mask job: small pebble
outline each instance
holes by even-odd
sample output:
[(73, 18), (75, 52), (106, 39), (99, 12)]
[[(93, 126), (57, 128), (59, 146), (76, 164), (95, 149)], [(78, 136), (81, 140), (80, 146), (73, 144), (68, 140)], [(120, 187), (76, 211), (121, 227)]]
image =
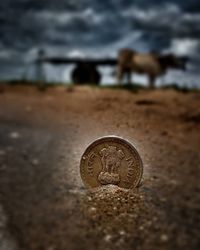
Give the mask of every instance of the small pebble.
[(4, 165), (0, 165), (0, 170), (3, 171), (7, 169), (7, 165), (3, 164)]
[(90, 214), (95, 214), (97, 210), (95, 207), (90, 207), (89, 210), (88, 210)]
[(122, 236), (126, 235), (125, 234), (125, 231), (121, 230), (120, 232), (119, 230), (119, 234)]
[(25, 110), (28, 112), (31, 112), (32, 111), (32, 107), (30, 106), (26, 106)]
[(154, 223), (155, 222), (159, 219), (155, 216), (153, 218)]
[(35, 166), (39, 164), (39, 160), (38, 159), (34, 159), (30, 162), (33, 163), (31, 164)]
[(147, 224), (149, 226), (153, 225), (152, 224), (152, 221), (148, 221)]
[(10, 138), (14, 139), (18, 139), (20, 136), (21, 135), (17, 132), (11, 132), (9, 135)]
[(107, 234), (104, 238), (105, 241), (108, 242), (112, 239), (112, 236), (109, 234)]
[(161, 203), (162, 202), (166, 202), (167, 201), (166, 197), (161, 197), (163, 198), (160, 198)]
[(160, 240), (163, 242), (167, 242), (168, 240), (168, 235), (164, 234), (163, 233), (160, 237)]
[(6, 154), (6, 151), (4, 150), (0, 150), (0, 156), (2, 156)]
[(49, 250), (53, 250), (56, 249), (52, 246), (50, 246), (46, 249)]
[(140, 225), (139, 230), (143, 231), (145, 229), (143, 228), (145, 227), (141, 226)]
[(92, 197), (90, 196), (88, 196), (88, 201), (92, 201)]
[(11, 146), (9, 146), (5, 149), (10, 152), (13, 151), (14, 148)]

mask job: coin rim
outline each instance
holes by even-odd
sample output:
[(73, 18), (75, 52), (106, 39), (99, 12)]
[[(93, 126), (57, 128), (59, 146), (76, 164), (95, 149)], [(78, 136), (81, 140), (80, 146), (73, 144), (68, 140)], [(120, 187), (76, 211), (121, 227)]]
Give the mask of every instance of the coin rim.
[[(139, 153), (133, 143), (132, 144), (129, 140), (125, 139), (122, 137), (114, 135), (110, 135), (106, 136), (100, 137), (95, 140), (88, 145), (81, 157), (80, 164), (80, 174), (82, 180), (85, 186), (89, 189), (99, 188), (97, 187), (92, 187), (87, 183), (86, 183), (85, 179), (82, 174), (83, 170), (82, 171), (83, 167), (81, 167), (82, 166), (84, 165), (83, 160), (84, 162), (83, 157), (85, 154), (90, 148), (94, 144), (98, 141), (100, 140), (107, 139), (118, 139), (127, 144), (135, 151), (138, 156), (140, 163), (141, 163), (140, 166), (141, 169), (139, 178), (135, 185), (133, 185), (129, 188), (124, 188), (126, 189), (130, 189), (137, 188), (139, 185), (141, 181), (143, 173), (143, 162), (141, 158)], [(100, 185), (99, 187), (101, 187)]]

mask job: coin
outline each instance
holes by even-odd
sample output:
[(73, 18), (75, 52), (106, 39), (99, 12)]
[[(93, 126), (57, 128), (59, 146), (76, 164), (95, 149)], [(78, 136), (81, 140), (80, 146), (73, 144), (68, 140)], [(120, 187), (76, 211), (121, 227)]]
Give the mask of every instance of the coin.
[(106, 185), (116, 185), (120, 187), (129, 189), (137, 187), (140, 183), (143, 171), (143, 166), (142, 161), (139, 154), (134, 146), (129, 142), (119, 137), (115, 136), (107, 136), (98, 139), (91, 143), (87, 148), (83, 154), (81, 159), (80, 166), (80, 172), (83, 182), (87, 188), (95, 188)]

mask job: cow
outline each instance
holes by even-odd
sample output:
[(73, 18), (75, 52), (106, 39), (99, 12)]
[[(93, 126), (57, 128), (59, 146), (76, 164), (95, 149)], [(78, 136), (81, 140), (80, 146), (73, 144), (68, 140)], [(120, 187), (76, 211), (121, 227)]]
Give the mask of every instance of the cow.
[(118, 82), (121, 83), (124, 76), (126, 74), (128, 78), (128, 82), (131, 83), (131, 76), (132, 72), (134, 72), (140, 74), (147, 74), (149, 79), (149, 86), (152, 88), (156, 87), (155, 86), (155, 81), (157, 77), (164, 75), (167, 71), (169, 69), (178, 69), (185, 70), (188, 59), (187, 57), (179, 57), (172, 54), (160, 55), (158, 53), (154, 52), (147, 53), (145, 54), (139, 53), (131, 49), (123, 49), (119, 52), (118, 59), (118, 63), (117, 74)]

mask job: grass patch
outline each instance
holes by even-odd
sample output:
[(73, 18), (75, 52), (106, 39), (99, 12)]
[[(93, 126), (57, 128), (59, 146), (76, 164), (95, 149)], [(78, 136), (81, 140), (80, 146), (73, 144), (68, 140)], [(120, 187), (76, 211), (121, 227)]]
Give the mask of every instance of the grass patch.
[[(85, 84), (79, 84), (67, 83), (67, 84), (60, 82), (54, 82), (48, 83), (36, 81), (20, 80), (8, 80), (6, 81), (0, 81), (0, 85), (4, 85), (15, 86), (19, 85), (24, 86), (31, 86), (38, 87), (39, 90), (44, 91), (49, 88), (61, 86), (63, 86), (67, 88), (75, 86), (88, 86), (92, 88), (106, 89), (121, 90), (125, 90), (136, 93), (141, 90), (150, 90), (149, 88), (136, 83), (132, 84), (123, 84), (119, 85), (117, 84), (113, 85), (109, 85)], [(180, 92), (184, 93), (195, 92), (199, 92), (200, 90), (200, 89), (192, 87), (182, 86), (181, 86), (176, 83), (172, 83), (172, 84), (155, 88), (156, 89), (167, 90), (171, 89)]]
[(105, 89), (121, 90), (125, 90), (137, 93), (140, 90), (146, 89), (147, 88), (139, 84), (124, 84), (120, 85), (116, 84), (117, 85), (105, 85), (93, 86), (95, 87)]
[(200, 89), (196, 88), (193, 88), (185, 86), (181, 86), (175, 83), (161, 87), (161, 89), (166, 90), (170, 89), (174, 90), (178, 92), (186, 93), (195, 92), (199, 92), (200, 90)]

